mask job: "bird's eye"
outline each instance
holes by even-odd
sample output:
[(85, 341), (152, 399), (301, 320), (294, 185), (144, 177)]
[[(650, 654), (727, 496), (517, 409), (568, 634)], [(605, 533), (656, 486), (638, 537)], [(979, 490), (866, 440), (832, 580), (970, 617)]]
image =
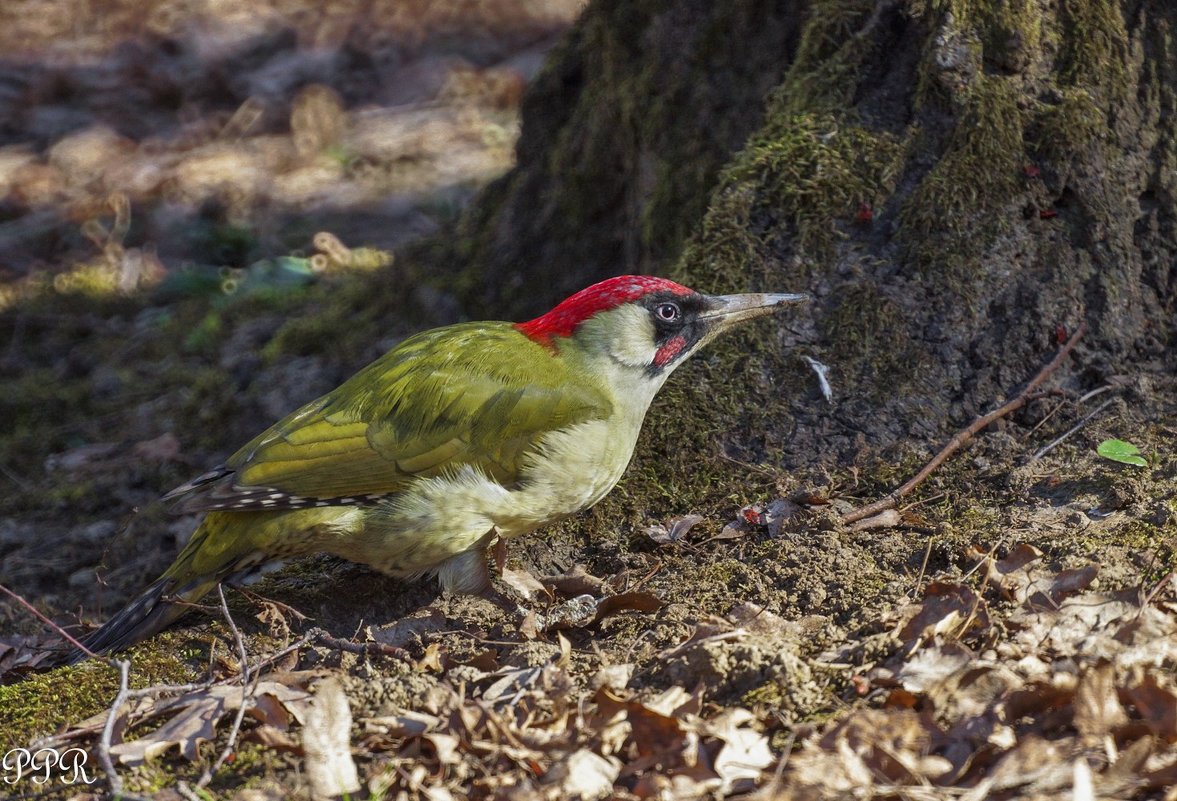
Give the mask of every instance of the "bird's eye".
[(672, 322), (678, 320), (681, 313), (679, 307), (673, 303), (664, 303), (659, 305), (655, 309), (655, 314), (661, 321)]

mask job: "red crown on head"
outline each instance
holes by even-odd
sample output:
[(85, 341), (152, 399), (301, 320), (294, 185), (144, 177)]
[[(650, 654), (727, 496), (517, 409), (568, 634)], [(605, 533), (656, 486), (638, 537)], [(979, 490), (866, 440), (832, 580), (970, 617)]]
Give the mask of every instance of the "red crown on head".
[(600, 312), (612, 309), (655, 292), (666, 292), (681, 296), (693, 294), (692, 290), (672, 281), (658, 277), (625, 275), (607, 279), (584, 289), (567, 298), (547, 313), (529, 321), (516, 324), (516, 328), (531, 339), (547, 346), (555, 336), (570, 336), (582, 322)]

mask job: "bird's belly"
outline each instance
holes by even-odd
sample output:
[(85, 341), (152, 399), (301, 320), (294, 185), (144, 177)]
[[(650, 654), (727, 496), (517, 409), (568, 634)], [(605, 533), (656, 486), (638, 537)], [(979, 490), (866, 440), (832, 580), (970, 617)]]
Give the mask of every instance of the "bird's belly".
[(481, 545), (492, 529), (505, 538), (516, 537), (594, 505), (614, 487), (628, 465), (637, 431), (613, 430), (603, 422), (592, 422), (551, 433), (527, 460), (516, 485), (508, 489), (480, 471), (467, 466), (454, 475), (421, 479), (394, 499), (373, 508), (366, 514), (362, 531), (332, 552), (394, 574), (416, 574), (427, 572), (453, 556)]
[[(606, 421), (593, 421), (550, 433), (530, 460), (519, 489), (512, 493), (521, 512), (522, 533), (544, 524), (591, 507), (603, 498), (617, 483), (628, 466), (638, 431), (609, 425)], [(510, 521), (504, 520), (502, 526), (505, 536), (512, 536)]]

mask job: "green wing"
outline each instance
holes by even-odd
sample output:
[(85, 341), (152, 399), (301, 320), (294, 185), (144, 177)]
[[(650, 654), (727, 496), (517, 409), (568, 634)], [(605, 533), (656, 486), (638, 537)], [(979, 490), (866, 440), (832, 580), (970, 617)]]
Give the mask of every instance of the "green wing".
[(603, 392), (587, 387), (545, 348), (531, 341), (507, 323), (477, 323), (437, 329), (411, 337), (328, 394), (287, 416), (230, 457), (225, 465), (168, 494), (168, 498), (184, 497), (181, 509), (301, 508), (326, 500), (350, 502), (401, 491), (413, 477), (448, 474), (470, 464), (508, 487), (517, 480), (525, 453), (547, 432), (610, 415), (612, 406)]

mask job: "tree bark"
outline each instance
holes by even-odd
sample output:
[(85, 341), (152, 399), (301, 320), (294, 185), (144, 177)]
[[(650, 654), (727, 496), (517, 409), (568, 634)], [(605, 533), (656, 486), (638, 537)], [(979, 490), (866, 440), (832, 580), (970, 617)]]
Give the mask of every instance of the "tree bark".
[[(604, 275), (636, 270), (668, 273), (702, 290), (814, 291), (819, 301), (790, 328), (740, 337), (695, 372), (686, 402), (707, 407), (695, 428), (711, 431), (734, 414), (744, 422), (733, 455), (744, 458), (780, 457), (786, 465), (810, 460), (814, 449), (852, 455), (863, 445), (939, 436), (971, 418), (1025, 378), (1083, 320), (1092, 328), (1077, 352), (1072, 384), (1088, 387), (1119, 373), (1171, 369), (1177, 252), (1177, 150), (1174, 146), (1177, 7), (1159, 0), (1071, 0), (1053, 5), (1021, 0), (823, 0), (710, 4), (681, 0), (661, 3), (594, 3), (528, 100), (518, 167), (467, 220), (468, 250), (491, 305), (527, 286), (526, 312)], [(712, 402), (739, 353), (755, 355), (736, 376), (754, 395), (737, 409)], [(797, 356), (804, 353), (831, 365), (837, 397), (829, 410)], [(731, 144), (751, 129), (750, 137), (734, 152)]]

